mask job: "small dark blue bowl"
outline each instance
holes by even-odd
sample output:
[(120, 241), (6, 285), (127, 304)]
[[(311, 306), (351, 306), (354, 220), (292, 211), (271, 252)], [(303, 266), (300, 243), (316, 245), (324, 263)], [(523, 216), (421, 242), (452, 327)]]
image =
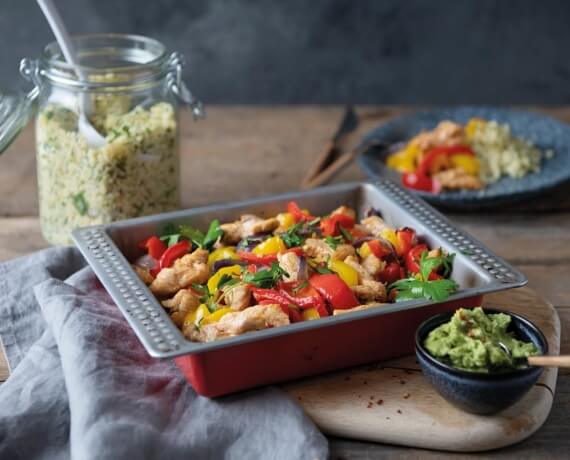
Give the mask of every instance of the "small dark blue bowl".
[[(525, 368), (485, 373), (473, 372), (455, 368), (431, 356), (423, 344), (426, 337), (433, 329), (450, 320), (454, 312), (447, 312), (430, 318), (421, 324), (416, 331), (416, 355), (425, 377), (446, 400), (460, 409), (472, 413), (486, 415), (497, 413), (511, 406), (523, 397), (537, 381), (543, 372), (543, 368), (531, 366)], [(485, 313), (504, 313), (510, 315), (512, 319), (509, 330), (520, 340), (534, 343), (541, 354), (547, 354), (548, 346), (546, 339), (540, 330), (528, 320), (518, 315), (506, 311), (491, 309), (484, 309)]]

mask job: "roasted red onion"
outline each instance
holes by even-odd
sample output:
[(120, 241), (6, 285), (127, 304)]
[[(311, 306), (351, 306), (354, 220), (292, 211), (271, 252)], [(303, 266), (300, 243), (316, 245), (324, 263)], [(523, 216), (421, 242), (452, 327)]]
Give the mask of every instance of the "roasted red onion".
[(352, 243), (352, 244), (355, 248), (359, 248), (365, 242), (370, 241), (375, 239), (377, 239), (371, 236), (365, 236), (354, 240)]
[(269, 233), (260, 233), (244, 238), (238, 243), (236, 247), (238, 251), (242, 251), (249, 252), (256, 246), (272, 235)]
[(303, 256), (299, 256), (299, 266), (297, 275), (297, 279), (303, 281), (308, 279), (308, 264), (306, 258)]
[(247, 263), (243, 261), (234, 259), (222, 259), (215, 262), (214, 263), (212, 269), (213, 273), (214, 273), (221, 269), (221, 268), (236, 265), (247, 265)]
[(135, 265), (146, 270), (150, 270), (154, 268), (158, 265), (158, 261), (149, 255), (145, 254), (134, 261), (134, 265)]
[(377, 216), (381, 218), (382, 218), (382, 215), (380, 211), (375, 208), (371, 207), (365, 211), (365, 217)]

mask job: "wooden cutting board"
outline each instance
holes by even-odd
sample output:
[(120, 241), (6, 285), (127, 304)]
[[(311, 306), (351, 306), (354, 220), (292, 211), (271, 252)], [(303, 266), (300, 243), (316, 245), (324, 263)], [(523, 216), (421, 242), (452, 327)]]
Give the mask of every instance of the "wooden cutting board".
[[(455, 408), (439, 396), (423, 376), (414, 355), (375, 365), (361, 367), (292, 383), (282, 386), (292, 398), (300, 404), (324, 433), (343, 437), (448, 451), (483, 451), (510, 445), (525, 439), (537, 430), (546, 421), (552, 405), (557, 377), (557, 369), (546, 369), (539, 381), (524, 398), (514, 406), (495, 416), (481, 416), (469, 414)], [(550, 353), (558, 355), (560, 347), (560, 322), (554, 307), (527, 287), (486, 296), (484, 306), (504, 309), (523, 315), (539, 326), (549, 342)]]

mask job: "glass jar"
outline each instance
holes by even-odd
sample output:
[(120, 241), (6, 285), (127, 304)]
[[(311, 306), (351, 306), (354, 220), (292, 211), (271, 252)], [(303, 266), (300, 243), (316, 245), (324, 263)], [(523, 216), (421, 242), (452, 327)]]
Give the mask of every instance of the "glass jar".
[[(21, 63), (21, 73), (36, 86), (26, 97), (28, 106), (36, 105), (36, 143), (40, 222), (44, 237), (52, 244), (70, 244), (70, 233), (74, 228), (173, 210), (179, 207), (179, 136), (178, 107), (183, 104), (191, 107), (195, 117), (203, 117), (203, 110), (181, 80), (183, 61), (179, 53), (168, 53), (163, 45), (156, 40), (134, 35), (105, 34), (78, 36), (73, 41), (80, 65), (79, 70), (66, 63), (57, 43), (48, 44), (39, 60), (24, 59)], [(100, 144), (94, 143), (81, 124), (80, 113), (85, 114), (90, 123), (103, 137)]]

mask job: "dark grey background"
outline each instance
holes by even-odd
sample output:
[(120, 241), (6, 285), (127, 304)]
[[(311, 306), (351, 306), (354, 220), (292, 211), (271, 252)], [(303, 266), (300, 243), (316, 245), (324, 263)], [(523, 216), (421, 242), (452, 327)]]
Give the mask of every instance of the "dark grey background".
[[(187, 79), (195, 93), (207, 103), (409, 103), (415, 104), (502, 103), (539, 103), (562, 104), (570, 102), (570, 2), (562, 0), (472, 0), (377, 0), (190, 0), (56, 0), (72, 33), (97, 32), (130, 32), (152, 36), (166, 43), (169, 47), (183, 52), (190, 64)], [(17, 72), (19, 58), (26, 56), (35, 57), (52, 37), (34, 0), (0, 0), (0, 88), (5, 91), (18, 89), (23, 84)]]

